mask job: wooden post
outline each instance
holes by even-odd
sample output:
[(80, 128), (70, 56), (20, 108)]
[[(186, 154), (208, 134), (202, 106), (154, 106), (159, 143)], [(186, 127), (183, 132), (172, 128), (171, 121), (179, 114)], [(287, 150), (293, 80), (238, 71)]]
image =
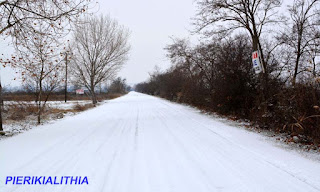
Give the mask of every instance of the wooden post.
[(66, 51), (65, 60), (65, 65), (66, 63), (65, 70), (65, 102), (67, 102), (67, 83), (68, 69), (68, 54)]

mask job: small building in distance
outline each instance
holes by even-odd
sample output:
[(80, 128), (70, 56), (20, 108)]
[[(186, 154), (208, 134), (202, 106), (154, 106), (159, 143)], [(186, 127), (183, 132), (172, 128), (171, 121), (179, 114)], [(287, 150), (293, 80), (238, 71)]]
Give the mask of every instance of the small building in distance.
[(77, 89), (76, 91), (76, 95), (84, 95), (84, 89)]

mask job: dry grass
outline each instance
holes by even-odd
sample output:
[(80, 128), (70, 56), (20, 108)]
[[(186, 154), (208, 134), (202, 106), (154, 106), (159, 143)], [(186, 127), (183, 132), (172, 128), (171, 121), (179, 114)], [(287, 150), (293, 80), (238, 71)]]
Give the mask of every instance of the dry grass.
[(106, 99), (114, 99), (122, 96), (125, 94), (115, 93), (111, 93), (106, 95)]
[[(5, 101), (10, 101), (5, 103), (4, 108), (3, 115), (4, 123), (17, 122), (26, 120), (31, 121), (36, 120), (38, 109), (36, 104), (34, 101), (34, 95), (28, 94), (7, 94), (4, 98)], [(90, 103), (77, 102), (75, 105), (70, 108), (49, 107), (51, 105), (47, 105), (43, 111), (42, 116), (42, 120), (51, 119), (59, 119), (64, 117), (68, 113), (76, 113), (84, 111), (94, 107), (94, 105)], [(113, 99), (118, 98), (124, 94), (102, 94), (98, 96), (98, 101)], [(69, 100), (76, 100), (80, 101), (87, 100), (91, 100), (91, 98), (87, 96), (83, 95), (75, 95), (71, 96), (67, 96)], [(64, 100), (64, 95), (53, 95), (49, 101), (60, 101)]]
[(19, 101), (17, 102), (11, 103), (4, 106), (4, 119), (13, 120), (17, 121), (18, 120), (23, 120), (27, 118), (28, 116), (36, 114), (38, 110), (36, 105), (32, 103), (27, 103)]
[[(36, 96), (33, 94), (29, 94), (23, 93), (25, 94), (6, 93), (8, 94), (4, 94), (3, 97), (4, 101), (34, 101), (36, 100)], [(86, 95), (68, 95), (67, 98), (67, 100), (73, 100), (71, 101), (78, 100), (91, 100), (91, 97), (90, 97)], [(60, 94), (59, 95), (55, 94), (51, 95), (50, 96), (48, 99), (50, 101), (63, 101), (65, 100), (65, 96)], [(45, 99), (45, 98), (46, 97), (42, 98)]]
[[(18, 102), (13, 102), (4, 106), (4, 113), (3, 113), (5, 122), (6, 121), (20, 121), (28, 119), (35, 119), (29, 117), (34, 117), (37, 115), (38, 109), (35, 103), (28, 103), (20, 101), (16, 101)], [(43, 112), (42, 117), (42, 119), (55, 118), (61, 118), (67, 113), (76, 113), (81, 112), (94, 107), (94, 105), (92, 104), (82, 104), (78, 103), (70, 109), (64, 109), (52, 107), (46, 107)]]
[(94, 107), (94, 105), (90, 103), (91, 104), (87, 104), (81, 105), (78, 103), (73, 107), (73, 112), (79, 112), (87, 110)]
[[(24, 93), (18, 93), (20, 94), (14, 93), (7, 93), (3, 95), (3, 100), (6, 101), (35, 101), (36, 97), (34, 94)], [(91, 97), (87, 95), (82, 95), (68, 94), (67, 99), (67, 100), (72, 101), (78, 101), (87, 100), (91, 100)], [(111, 93), (109, 94), (97, 94), (97, 99), (100, 101), (108, 99), (113, 99), (121, 96), (125, 94)], [(64, 101), (65, 97), (63, 94), (51, 94), (48, 100), (51, 101)]]

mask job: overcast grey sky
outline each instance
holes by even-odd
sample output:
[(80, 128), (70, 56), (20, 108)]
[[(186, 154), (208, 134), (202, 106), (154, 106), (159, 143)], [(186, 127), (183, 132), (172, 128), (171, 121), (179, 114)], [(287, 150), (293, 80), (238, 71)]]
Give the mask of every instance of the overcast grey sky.
[[(156, 64), (163, 69), (168, 68), (170, 64), (164, 55), (166, 54), (164, 47), (171, 42), (170, 37), (189, 37), (189, 32), (192, 28), (191, 19), (195, 14), (196, 10), (196, 5), (194, 0), (124, 0), (100, 0), (99, 3), (100, 4), (98, 14), (102, 13), (116, 19), (121, 24), (129, 28), (131, 32), (130, 41), (132, 48), (129, 59), (119, 74), (119, 76), (126, 78), (128, 83), (131, 85), (138, 83), (145, 80), (149, 77), (148, 72), (152, 71)], [(4, 85), (8, 86), (18, 86), (22, 83), (18, 80), (13, 80), (17, 76), (12, 69), (4, 68), (6, 69), (1, 68), (1, 78)], [(0, 54), (4, 54), (9, 57), (14, 50), (6, 44), (8, 43), (1, 40), (0, 47)]]
[(104, 0), (100, 2), (100, 12), (104, 14), (108, 14), (130, 29), (131, 33), (130, 41), (132, 48), (129, 60), (119, 75), (127, 79), (128, 83), (132, 84), (141, 82), (148, 78), (148, 72), (152, 71), (155, 65), (157, 65), (163, 69), (169, 67), (169, 61), (166, 59), (164, 47), (171, 42), (170, 36), (179, 37), (188, 37), (189, 33), (188, 30), (192, 30), (191, 19), (195, 14), (196, 10), (196, 5), (193, 0), (128, 0)]

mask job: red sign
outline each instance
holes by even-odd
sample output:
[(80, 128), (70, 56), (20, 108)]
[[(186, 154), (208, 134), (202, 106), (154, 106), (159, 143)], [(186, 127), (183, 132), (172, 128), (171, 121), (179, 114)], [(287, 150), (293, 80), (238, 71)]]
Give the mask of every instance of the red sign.
[(258, 52), (253, 52), (252, 57), (252, 59), (257, 59), (258, 57)]

